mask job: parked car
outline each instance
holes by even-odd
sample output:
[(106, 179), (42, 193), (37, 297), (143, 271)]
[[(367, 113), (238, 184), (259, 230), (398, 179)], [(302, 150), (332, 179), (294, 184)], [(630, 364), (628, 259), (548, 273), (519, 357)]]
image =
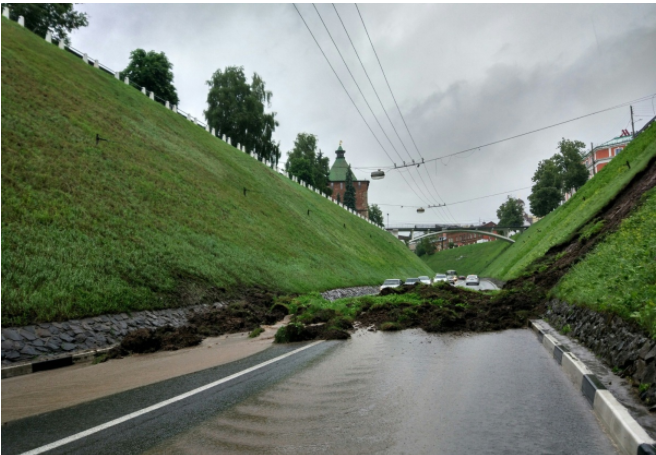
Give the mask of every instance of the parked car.
[(437, 284), (439, 282), (447, 281), (447, 275), (438, 273), (439, 274), (436, 274), (433, 280), (433, 284)]
[(453, 275), (449, 275), (448, 277), (447, 275), (447, 282), (450, 284), (455, 286), (455, 285), (457, 281), (457, 276)]
[(419, 283), (419, 278), (407, 278), (404, 284), (405, 285), (411, 285), (413, 286)]
[(458, 275), (458, 280), (466, 280), (466, 277), (463, 275), (459, 276)]
[(427, 276), (421, 276), (417, 279), (423, 284), (429, 285), (430, 286), (432, 284), (431, 279)]
[(380, 288), (381, 292), (384, 288), (394, 288), (398, 287), (402, 285), (402, 280), (400, 279), (386, 279)]
[(468, 286), (472, 285), (473, 286), (478, 286), (480, 283), (479, 277), (476, 275), (471, 275), (467, 276), (465, 284)]

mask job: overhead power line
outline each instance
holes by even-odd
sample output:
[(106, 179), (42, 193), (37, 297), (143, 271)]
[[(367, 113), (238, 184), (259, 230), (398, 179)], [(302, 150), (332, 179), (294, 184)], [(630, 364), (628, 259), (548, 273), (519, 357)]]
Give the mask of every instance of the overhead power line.
[[(459, 201), (450, 203), (445, 203), (445, 208), (452, 205), (460, 204), (465, 203), (496, 196), (502, 195), (533, 188), (529, 186), (498, 193), (487, 195), (469, 199)], [(421, 206), (404, 205), (384, 204), (376, 204), (380, 206), (411, 208), (420, 208)], [(438, 208), (439, 206), (434, 207)]]
[[(645, 96), (629, 101), (624, 102), (618, 105), (600, 110), (563, 121), (543, 127), (495, 141), (456, 152), (424, 161), (427, 163), (441, 160), (469, 152), (479, 151), (479, 149), (508, 141), (539, 132), (578, 120), (620, 108), (631, 104), (632, 103), (643, 101), (656, 97), (656, 93), (651, 95)], [(401, 169), (408, 166), (386, 167), (388, 166), (372, 166), (368, 168), (355, 168), (358, 169), (387, 169), (385, 170)]]

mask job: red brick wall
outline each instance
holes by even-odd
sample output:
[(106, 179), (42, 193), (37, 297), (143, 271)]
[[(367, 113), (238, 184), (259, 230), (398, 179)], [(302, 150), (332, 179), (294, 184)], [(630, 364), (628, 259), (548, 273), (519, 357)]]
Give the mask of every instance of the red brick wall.
[[(362, 215), (368, 218), (368, 191), (369, 181), (354, 181), (353, 183), (356, 193), (356, 210)], [(342, 203), (344, 202), (345, 182), (331, 182), (330, 186), (333, 191), (332, 198), (336, 201), (338, 194)]]

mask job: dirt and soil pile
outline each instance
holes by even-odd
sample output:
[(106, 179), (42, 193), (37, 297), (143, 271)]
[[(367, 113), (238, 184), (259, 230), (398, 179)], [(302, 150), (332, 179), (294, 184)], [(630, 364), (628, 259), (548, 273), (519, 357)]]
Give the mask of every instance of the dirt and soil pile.
[(494, 294), (475, 292), (443, 283), (434, 287), (422, 286), (416, 288), (386, 289), (380, 294), (387, 295), (391, 294), (402, 295), (408, 293), (417, 293), (423, 302), (419, 305), (411, 303), (377, 304), (363, 308), (357, 319), (362, 324), (368, 326), (372, 325), (381, 330), (400, 330), (408, 328), (421, 328), (428, 332), (484, 332), (524, 327), (529, 319), (537, 317), (543, 310), (541, 293), (532, 287), (520, 290), (509, 290)]

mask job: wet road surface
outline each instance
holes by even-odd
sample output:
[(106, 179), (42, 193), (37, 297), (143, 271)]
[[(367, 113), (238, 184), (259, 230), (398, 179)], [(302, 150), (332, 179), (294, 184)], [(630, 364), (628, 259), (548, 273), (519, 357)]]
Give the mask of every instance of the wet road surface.
[[(618, 453), (599, 426), (587, 401), (572, 386), (529, 329), (468, 336), (435, 335), (413, 330), (395, 333), (358, 332), (350, 342), (324, 342), (225, 387), (220, 387), (63, 447), (51, 453), (255, 453), (304, 453), (475, 454), (614, 454)], [(255, 362), (251, 357), (238, 366), (229, 365), (178, 378), (165, 387), (155, 385), (65, 410), (2, 426), (2, 453), (15, 453), (75, 433), (87, 421), (87, 428), (173, 395), (231, 373), (226, 368), (241, 369)], [(274, 358), (273, 349), (296, 349), (299, 345), (284, 348), (277, 346), (256, 356)]]

